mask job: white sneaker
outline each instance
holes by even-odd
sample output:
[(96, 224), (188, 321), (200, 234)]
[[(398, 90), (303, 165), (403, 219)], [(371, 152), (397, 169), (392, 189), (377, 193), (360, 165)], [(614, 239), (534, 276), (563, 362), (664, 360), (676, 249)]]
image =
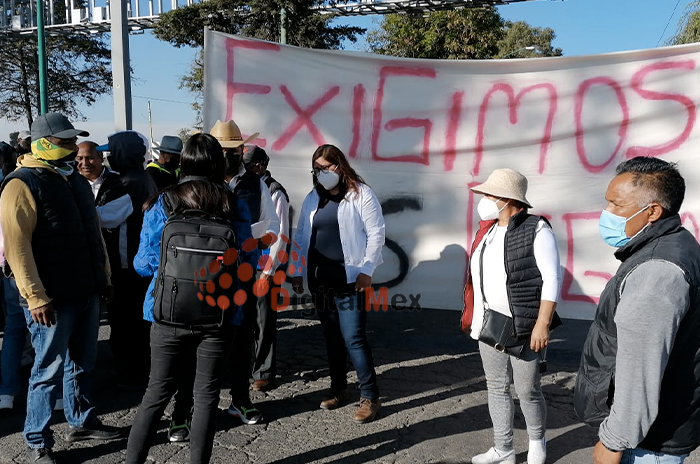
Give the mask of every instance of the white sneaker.
[(546, 440), (547, 439), (543, 438), (539, 440), (530, 440), (527, 458), (527, 464), (544, 464), (546, 457)]
[(13, 407), (14, 400), (14, 396), (10, 395), (0, 395), (0, 410), (5, 409), (12, 409)]
[(473, 457), (471, 461), (472, 464), (516, 464), (516, 456), (514, 450), (506, 451), (500, 451), (492, 447), (486, 452)]
[(57, 399), (54, 407), (54, 411), (62, 411), (64, 408), (63, 403), (63, 399)]

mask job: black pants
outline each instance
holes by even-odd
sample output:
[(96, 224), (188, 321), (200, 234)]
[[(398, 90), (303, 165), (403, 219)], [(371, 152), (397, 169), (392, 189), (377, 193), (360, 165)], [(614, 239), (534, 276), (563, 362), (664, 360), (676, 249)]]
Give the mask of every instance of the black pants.
[(192, 421), (190, 444), (190, 460), (192, 464), (208, 463), (211, 456), (215, 431), (215, 413), (218, 409), (220, 382), (225, 372), (226, 360), (233, 334), (233, 326), (226, 326), (220, 330), (202, 331), (194, 331), (174, 328), (154, 323), (151, 332), (151, 370), (149, 384), (135, 418), (128, 441), (126, 464), (142, 464), (146, 462), (149, 449), (153, 443), (161, 417), (172, 396), (178, 388), (178, 376), (183, 367), (195, 365), (195, 371), (190, 370), (189, 375), (194, 378), (194, 413)]
[(143, 320), (143, 304), (149, 283), (149, 279), (141, 277), (132, 269), (113, 269), (112, 282), (114, 289), (114, 299), (108, 306), (108, 320), (111, 330), (109, 342), (110, 348), (117, 362), (124, 369), (122, 375), (128, 375), (130, 379), (121, 380), (146, 380), (149, 372), (149, 358), (143, 354), (149, 352), (149, 342), (150, 322)]
[[(256, 316), (256, 323), (253, 328), (254, 360), (252, 371), (252, 378), (255, 380), (273, 380), (276, 375), (276, 327), (278, 315), (272, 305), (272, 290), (280, 287), (272, 282), (267, 293), (261, 297), (257, 297)], [(262, 272), (258, 272), (258, 277), (262, 276)]]
[(257, 304), (257, 297), (254, 296), (252, 290), (253, 278), (251, 281), (243, 284), (248, 297), (243, 307), (244, 317), (242, 324), (236, 331), (231, 348), (231, 353), (229, 359), (229, 368), (230, 394), (232, 398), (232, 403), (237, 406), (246, 406), (250, 404), (249, 385), (249, 381), (252, 372), (253, 358), (253, 329), (256, 320)]

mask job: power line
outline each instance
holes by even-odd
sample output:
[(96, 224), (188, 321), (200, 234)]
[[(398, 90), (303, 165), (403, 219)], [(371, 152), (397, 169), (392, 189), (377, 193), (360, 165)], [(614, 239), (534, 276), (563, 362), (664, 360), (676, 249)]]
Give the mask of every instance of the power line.
[(192, 103), (193, 102), (188, 102), (172, 100), (159, 98), (143, 96), (136, 95), (132, 95), (133, 98), (139, 98), (149, 100), (160, 101), (164, 102), (175, 103), (191, 105)]
[(656, 47), (658, 47), (667, 30), (670, 23), (676, 12), (678, 6), (681, 0), (677, 0), (677, 2), (670, 17), (669, 18), (667, 23), (662, 33), (657, 42)]

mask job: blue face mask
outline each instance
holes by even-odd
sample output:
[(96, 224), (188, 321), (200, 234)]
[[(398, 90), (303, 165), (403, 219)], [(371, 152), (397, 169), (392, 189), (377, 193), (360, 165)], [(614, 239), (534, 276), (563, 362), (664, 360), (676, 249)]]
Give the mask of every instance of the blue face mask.
[(621, 247), (628, 243), (632, 238), (627, 237), (625, 230), (627, 222), (651, 206), (650, 204), (641, 209), (636, 213), (628, 218), (616, 215), (606, 210), (604, 210), (601, 214), (599, 222), (599, 232), (605, 243), (614, 247)]

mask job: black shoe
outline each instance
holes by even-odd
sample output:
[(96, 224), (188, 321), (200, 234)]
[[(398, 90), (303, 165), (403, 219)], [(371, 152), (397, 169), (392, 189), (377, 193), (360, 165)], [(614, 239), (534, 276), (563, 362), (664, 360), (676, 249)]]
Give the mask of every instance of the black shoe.
[(65, 440), (70, 443), (71, 442), (94, 439), (105, 440), (113, 440), (122, 438), (122, 430), (118, 428), (104, 425), (98, 422), (96, 424), (90, 427), (69, 427), (69, 430), (65, 437)]
[(28, 448), (27, 452), (28, 458), (28, 463), (33, 464), (56, 464), (56, 461), (53, 456), (52, 450), (48, 448)]

